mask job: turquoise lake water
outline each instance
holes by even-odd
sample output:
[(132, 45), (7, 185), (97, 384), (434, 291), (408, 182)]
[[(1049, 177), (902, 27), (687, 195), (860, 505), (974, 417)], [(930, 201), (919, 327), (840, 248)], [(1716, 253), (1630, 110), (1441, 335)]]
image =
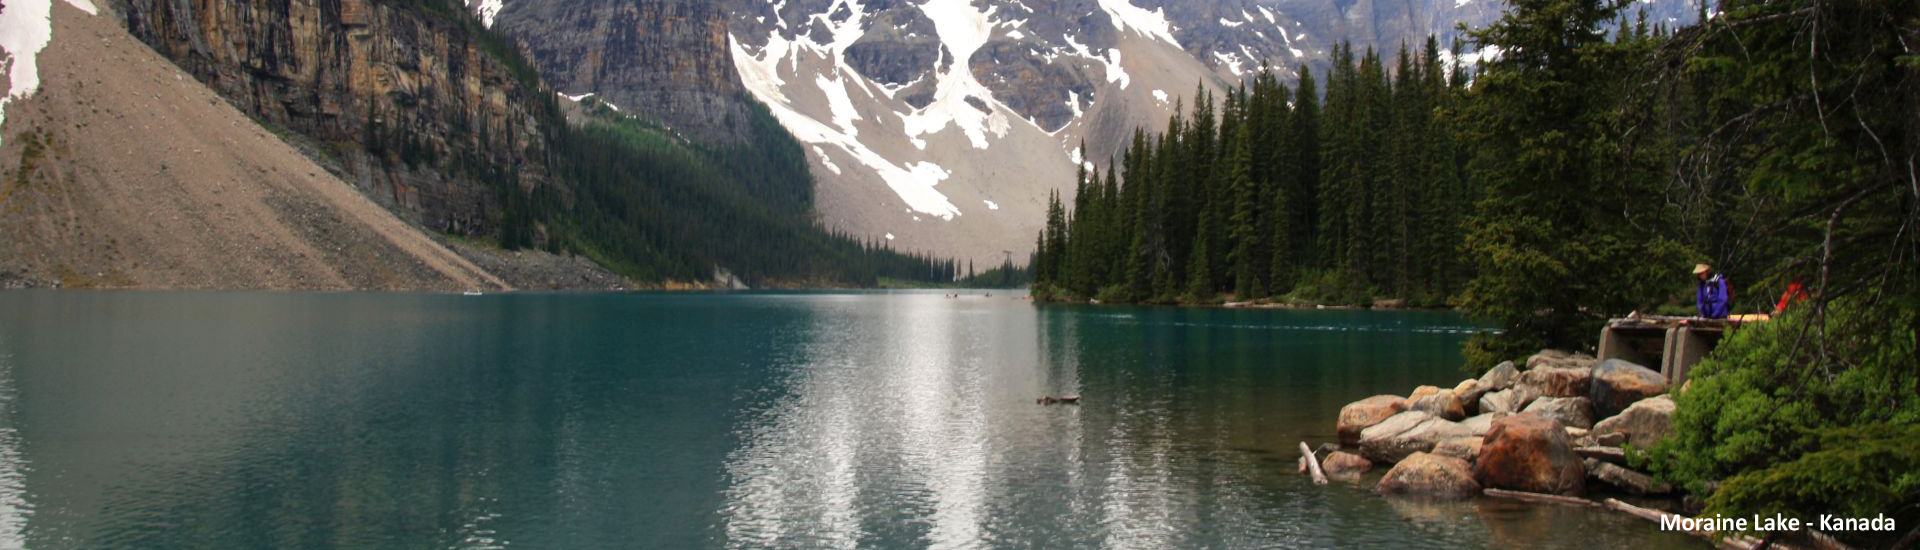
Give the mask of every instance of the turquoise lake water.
[[(71, 548), (1588, 548), (1705, 547), (1693, 540), (1611, 512), (1479, 499), (1455, 504), (1385, 498), (1369, 492), (1380, 470), (1360, 481), (1316, 486), (1295, 470), (1298, 442), (1331, 442), (1339, 406), (1362, 397), (1460, 380), (1458, 344), (1475, 326), (1448, 312), (1272, 311), (1034, 306), (1013, 294), (946, 299), (941, 292), (817, 294), (550, 294), (467, 296), (392, 294), (53, 292), (0, 292), (0, 547)], [(1036, 396), (1083, 394), (1080, 406), (1037, 406)]]

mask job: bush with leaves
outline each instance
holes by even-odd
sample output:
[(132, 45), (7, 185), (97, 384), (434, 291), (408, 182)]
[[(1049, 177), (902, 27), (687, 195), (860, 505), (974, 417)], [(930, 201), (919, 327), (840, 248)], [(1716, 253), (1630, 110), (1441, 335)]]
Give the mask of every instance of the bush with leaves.
[(1881, 512), (1890, 514), (1919, 497), (1920, 431), (1920, 373), (1916, 373), (1915, 308), (1848, 298), (1830, 303), (1824, 312), (1809, 306), (1765, 324), (1743, 326), (1731, 334), (1710, 357), (1691, 370), (1688, 390), (1677, 393), (1672, 432), (1649, 452), (1643, 463), (1663, 478), (1703, 495), (1718, 481), (1707, 512), (1737, 516), (1780, 513), (1809, 519), (1821, 514), (1871, 515)]

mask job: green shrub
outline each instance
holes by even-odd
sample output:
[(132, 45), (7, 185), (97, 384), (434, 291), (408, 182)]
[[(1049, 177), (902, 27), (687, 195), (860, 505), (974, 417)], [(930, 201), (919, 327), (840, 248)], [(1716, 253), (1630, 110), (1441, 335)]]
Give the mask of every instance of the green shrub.
[(1914, 498), (1916, 483), (1912, 466), (1920, 461), (1920, 391), (1920, 374), (1915, 374), (1915, 309), (1906, 304), (1863, 304), (1855, 298), (1832, 302), (1823, 323), (1809, 306), (1765, 324), (1745, 326), (1729, 335), (1713, 354), (1690, 372), (1690, 389), (1675, 395), (1677, 406), (1671, 433), (1651, 450), (1644, 463), (1663, 478), (1703, 495), (1714, 481), (1723, 482), (1709, 502), (1709, 512), (1733, 515), (1788, 513), (1811, 519), (1819, 514), (1873, 513)]

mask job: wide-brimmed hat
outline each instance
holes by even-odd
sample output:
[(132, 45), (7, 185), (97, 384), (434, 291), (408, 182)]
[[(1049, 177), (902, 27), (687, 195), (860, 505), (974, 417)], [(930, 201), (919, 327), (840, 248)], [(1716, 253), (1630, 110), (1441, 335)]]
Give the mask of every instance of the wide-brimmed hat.
[(1707, 273), (1711, 271), (1711, 267), (1707, 264), (1701, 263), (1695, 266), (1692, 272), (1694, 275), (1698, 275)]

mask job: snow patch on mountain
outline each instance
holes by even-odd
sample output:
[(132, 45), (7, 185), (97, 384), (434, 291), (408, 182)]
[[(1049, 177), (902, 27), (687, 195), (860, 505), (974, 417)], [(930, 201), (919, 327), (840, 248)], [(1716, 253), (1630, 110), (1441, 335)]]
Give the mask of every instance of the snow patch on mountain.
[[(4, 7), (0, 7), (0, 51), (7, 69), (8, 86), (0, 89), (0, 124), (4, 124), (6, 106), (14, 100), (31, 97), (39, 88), (40, 81), (38, 73), (37, 56), (52, 39), (52, 0), (7, 0)], [(65, 0), (68, 4), (91, 15), (98, 15), (98, 8), (89, 0)]]
[(1103, 63), (1107, 81), (1111, 83), (1117, 82), (1123, 90), (1131, 84), (1131, 77), (1121, 65), (1122, 53), (1117, 49), (1109, 49), (1107, 55), (1103, 57), (1088, 57)]
[(1225, 67), (1236, 76), (1242, 76), (1245, 74), (1242, 61), (1239, 55), (1220, 52), (1217, 51), (1212, 53), (1218, 64)]
[(484, 26), (490, 29), (496, 16), (504, 6), (502, 0), (479, 0), (473, 7), (474, 11), (481, 19)]
[[(935, 187), (952, 173), (931, 162), (896, 164), (859, 140), (854, 134), (852, 121), (859, 115), (852, 107), (851, 97), (845, 97), (845, 106), (829, 106), (835, 120), (832, 126), (799, 112), (780, 88), (782, 81), (778, 76), (783, 60), (797, 72), (799, 55), (825, 53), (822, 48), (803, 37), (797, 41), (782, 40), (776, 33), (758, 56), (748, 53), (737, 39), (730, 39), (733, 60), (747, 90), (767, 106), (774, 115), (798, 140), (815, 146), (828, 145), (839, 149), (860, 164), (873, 171), (911, 210), (950, 220), (961, 214), (960, 209)], [(845, 81), (849, 78), (862, 78), (843, 68), (832, 81), (820, 76), (815, 81), (829, 96), (846, 95)], [(832, 158), (823, 149), (815, 148), (816, 154), (826, 166)], [(830, 103), (842, 100), (836, 97)]]
[[(991, 19), (992, 7), (986, 13), (979, 10), (966, 0), (930, 0), (919, 7), (934, 24), (941, 41), (954, 61), (936, 74), (934, 98), (930, 105), (903, 116), (906, 135), (917, 140), (952, 125), (962, 130), (976, 149), (989, 148), (988, 134), (1003, 138), (1009, 129), (1009, 120), (1005, 113), (1006, 109), (993, 99), (993, 94), (974, 77), (969, 61), (973, 54), (989, 40), (994, 24)], [(988, 104), (986, 112), (969, 104), (968, 98)]]
[(829, 110), (835, 126), (848, 137), (857, 137), (859, 133), (853, 122), (863, 119), (854, 106), (846, 85), (846, 78), (827, 79), (825, 75), (816, 75), (815, 84), (827, 97)]
[(1166, 18), (1162, 7), (1151, 11), (1135, 6), (1128, 0), (1099, 0), (1098, 4), (1110, 17), (1115, 27), (1124, 32), (1130, 30), (1155, 39), (1163, 41), (1178, 48), (1180, 44), (1173, 34), (1174, 27)]

